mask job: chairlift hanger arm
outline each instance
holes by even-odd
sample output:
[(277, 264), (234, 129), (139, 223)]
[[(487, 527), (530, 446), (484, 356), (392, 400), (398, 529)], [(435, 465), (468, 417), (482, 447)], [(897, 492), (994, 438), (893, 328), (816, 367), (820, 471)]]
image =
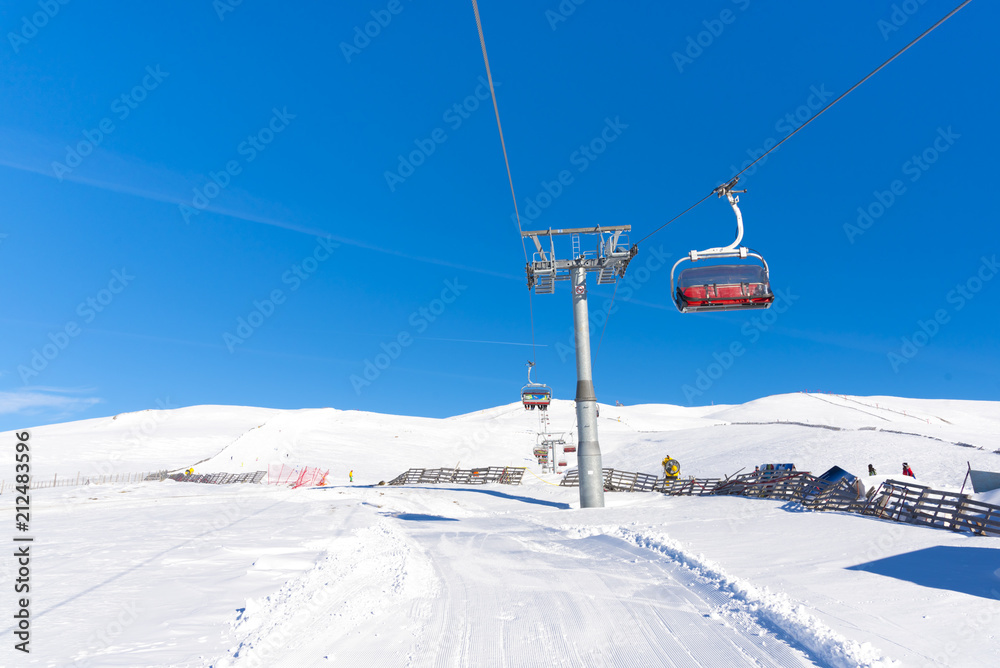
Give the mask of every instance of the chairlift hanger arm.
[(720, 197), (729, 193), (744, 193), (748, 191), (746, 189), (740, 190), (735, 190), (735, 186), (739, 180), (739, 176), (735, 176), (732, 180), (713, 189), (713, 193)]
[(697, 260), (699, 255), (711, 255), (717, 257), (724, 253), (740, 250), (740, 257), (746, 257), (745, 249), (738, 248), (744, 233), (742, 215), (738, 205), (739, 197), (733, 193), (747, 193), (746, 189), (740, 190), (734, 189), (739, 179), (738, 175), (730, 181), (712, 190), (720, 198), (724, 196), (728, 199), (737, 219), (737, 232), (736, 239), (727, 246), (708, 249), (699, 252), (691, 251), (691, 260)]

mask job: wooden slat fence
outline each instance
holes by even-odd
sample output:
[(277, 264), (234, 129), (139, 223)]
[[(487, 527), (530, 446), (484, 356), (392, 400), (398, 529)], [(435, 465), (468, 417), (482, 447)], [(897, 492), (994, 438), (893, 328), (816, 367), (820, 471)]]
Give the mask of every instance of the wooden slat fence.
[[(981, 535), (1000, 535), (1000, 507), (970, 499), (969, 495), (932, 489), (926, 486), (891, 480), (868, 492), (866, 498), (859, 498), (860, 485), (843, 479), (834, 483), (816, 477), (807, 472), (791, 471), (769, 471), (762, 474), (745, 474), (722, 479), (714, 478), (665, 481), (659, 478), (652, 487), (631, 482), (655, 477), (650, 475), (604, 469), (606, 491), (657, 491), (674, 496), (736, 495), (753, 498), (764, 498), (797, 502), (807, 509), (819, 511), (840, 511), (870, 515), (899, 522), (920, 524)], [(564, 486), (579, 486), (578, 473), (575, 469), (568, 472), (560, 484)]]
[[(83, 485), (112, 484), (128, 484), (141, 482), (160, 481), (167, 479), (178, 481), (215, 484), (250, 483), (260, 483), (267, 471), (260, 471), (237, 474), (223, 473), (188, 475), (182, 473), (170, 474), (164, 470), (152, 472), (121, 473), (93, 476), (78, 475), (74, 477), (61, 477), (57, 475), (43, 478), (32, 476), (28, 484), (29, 488), (34, 490), (58, 487), (70, 487)], [(13, 489), (15, 485), (6, 481), (0, 481), (0, 493)]]
[(267, 470), (237, 474), (229, 473), (193, 474), (178, 473), (165, 476), (165, 478), (180, 482), (188, 482), (206, 484), (224, 484), (247, 483), (256, 484), (261, 482), (267, 474)]
[(444, 483), (465, 484), (483, 484), (492, 483), (517, 485), (521, 483), (526, 467), (507, 467), (491, 466), (482, 468), (466, 469), (447, 468), (429, 469), (412, 468), (386, 483), (391, 485), (436, 484)]
[[(83, 475), (79, 473), (73, 477), (59, 477), (57, 473), (51, 477), (30, 476), (28, 485), (30, 489), (42, 489), (58, 487), (68, 487), (91, 484), (99, 484), (132, 483), (153, 480), (163, 480), (167, 475), (167, 471), (159, 471), (155, 472), (121, 473), (93, 476)], [(8, 481), (0, 481), (0, 493), (13, 489), (17, 485)]]
[(719, 478), (707, 478), (703, 479), (689, 478), (687, 479), (663, 480), (656, 491), (659, 491), (665, 494), (675, 496), (702, 496), (714, 494), (715, 489), (724, 480)]
[[(659, 491), (663, 485), (663, 480), (651, 474), (623, 471), (611, 468), (602, 469), (605, 491), (638, 492), (646, 492)], [(560, 486), (573, 487), (579, 487), (579, 473), (577, 468), (568, 470), (560, 482)]]
[(980, 535), (1000, 535), (1000, 507), (970, 499), (968, 495), (934, 490), (929, 487), (912, 483), (890, 480), (881, 484), (856, 511), (860, 513), (894, 521), (926, 525), (958, 531), (966, 531)]
[(650, 492), (655, 490), (658, 486), (662, 488), (662, 482), (654, 475), (642, 473), (621, 471), (614, 469), (604, 469), (604, 481), (605, 489), (609, 491), (638, 492)]

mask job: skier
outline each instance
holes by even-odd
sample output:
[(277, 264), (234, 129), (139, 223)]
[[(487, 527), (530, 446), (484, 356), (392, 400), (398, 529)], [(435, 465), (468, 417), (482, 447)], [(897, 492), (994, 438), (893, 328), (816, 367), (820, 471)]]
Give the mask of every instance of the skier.
[(871, 464), (869, 464), (868, 467), (868, 472), (869, 476), (873, 476), (876, 475), (876, 471), (875, 467)]
[(911, 477), (915, 479), (915, 476), (912, 470), (907, 463), (904, 462), (903, 465), (903, 472), (902, 470), (903, 475)]
[(353, 470), (350, 470), (349, 475), (349, 480), (352, 484), (353, 480)]

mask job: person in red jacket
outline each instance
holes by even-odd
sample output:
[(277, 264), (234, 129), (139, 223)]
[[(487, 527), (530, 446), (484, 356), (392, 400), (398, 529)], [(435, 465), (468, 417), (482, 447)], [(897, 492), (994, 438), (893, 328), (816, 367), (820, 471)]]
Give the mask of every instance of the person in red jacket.
[(912, 470), (907, 463), (904, 462), (903, 465), (903, 472), (902, 470), (903, 475), (911, 477), (915, 479), (915, 476)]

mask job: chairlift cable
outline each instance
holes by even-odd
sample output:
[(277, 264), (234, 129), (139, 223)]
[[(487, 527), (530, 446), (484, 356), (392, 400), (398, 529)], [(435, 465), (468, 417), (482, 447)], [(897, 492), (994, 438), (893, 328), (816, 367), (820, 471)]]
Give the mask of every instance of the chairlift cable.
[(698, 206), (714, 194), (714, 190), (701, 199), (657, 228), (652, 232), (636, 242), (636, 245), (643, 243), (647, 239), (671, 223), (678, 219)]
[[(964, 0), (964, 1), (881, 64), (871, 72), (843, 93), (820, 110), (788, 135), (733, 176), (738, 177), (805, 127), (881, 70), (971, 2), (973, 0)], [(644, 237), (637, 243), (641, 243), (668, 225), (698, 206), (717, 191), (714, 190), (697, 202), (669, 220)]]
[[(499, 114), (497, 100), (486, 48), (484, 35), (478, 8), (477, 0), (472, 0), (476, 23), (490, 91), (496, 119), (507, 173), (514, 206), (515, 216), (521, 240), (525, 263), (528, 264), (528, 259), (524, 237), (521, 234), (523, 230), (520, 219), (512, 177)], [(533, 301), (529, 290), (529, 313), (532, 341), (532, 360), (536, 360), (536, 348), (533, 315)]]
[(898, 51), (892, 56), (842, 94), (828, 104), (771, 148), (733, 176), (739, 176), (771, 152), (777, 149), (782, 144), (818, 117), (893, 61), (973, 0), (965, 0), (962, 3)]
[(531, 339), (532, 351), (532, 361), (536, 363), (536, 349), (534, 325), (533, 314), (533, 294), (530, 290), (528, 294), (529, 308), (529, 314), (530, 326), (532, 341)]

